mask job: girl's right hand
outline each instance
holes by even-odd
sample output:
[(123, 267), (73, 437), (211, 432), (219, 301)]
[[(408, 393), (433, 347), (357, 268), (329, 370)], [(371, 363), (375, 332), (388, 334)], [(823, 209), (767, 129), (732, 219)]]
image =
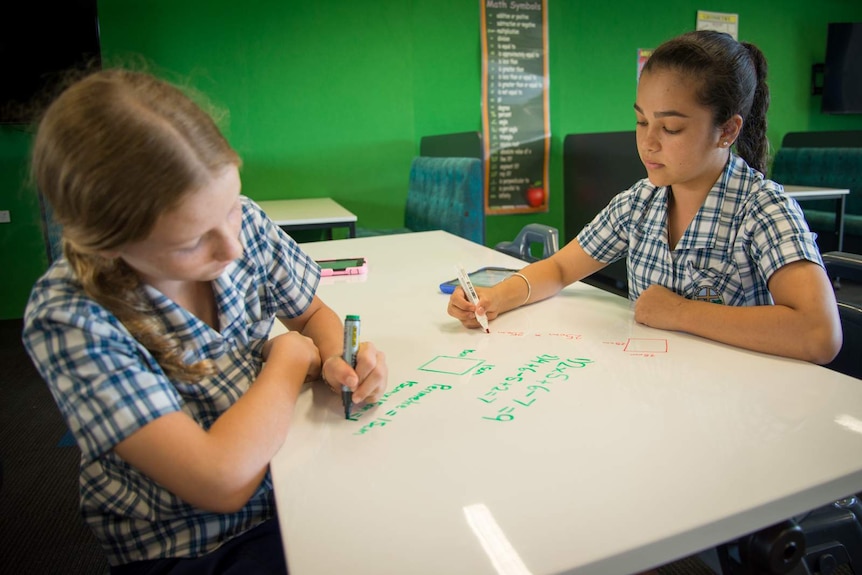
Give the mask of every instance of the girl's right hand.
[(476, 318), (477, 309), (480, 313), (484, 311), (489, 321), (495, 319), (499, 314), (498, 306), (490, 296), (493, 294), (491, 289), (476, 288), (479, 299), (478, 306), (471, 303), (462, 288), (457, 287), (450, 297), (447, 309), (448, 314), (457, 319), (467, 328), (480, 328), (481, 326)]
[(377, 349), (373, 343), (365, 341), (360, 343), (356, 358), (356, 366), (355, 370), (340, 356), (334, 356), (326, 359), (322, 368), (322, 378), (325, 384), (329, 386), (333, 392), (339, 392), (343, 386), (349, 387), (353, 392), (353, 401), (358, 404), (364, 402), (375, 402), (382, 396), (386, 389), (388, 382), (388, 367), (386, 361), (385, 354)]

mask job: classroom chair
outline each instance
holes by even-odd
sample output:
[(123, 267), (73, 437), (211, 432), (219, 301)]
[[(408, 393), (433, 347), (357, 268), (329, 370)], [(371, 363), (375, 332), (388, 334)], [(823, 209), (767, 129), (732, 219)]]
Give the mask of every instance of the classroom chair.
[(476, 158), (456, 157), (434, 157), (418, 156), (411, 161), (403, 228), (383, 229), (357, 228), (357, 237), (363, 237), (420, 231), (443, 230), (480, 244), (485, 244), (484, 190), (481, 160)]
[[(845, 198), (845, 207), (843, 221), (843, 250), (857, 251), (862, 242), (862, 147), (793, 147), (786, 145), (786, 137), (784, 145), (776, 152), (771, 169), (770, 179), (783, 184), (849, 189), (850, 193)], [(800, 203), (810, 228), (819, 234), (818, 244), (823, 252), (839, 249), (836, 225), (836, 200), (814, 200)]]
[[(556, 228), (542, 224), (532, 223), (524, 226), (517, 235), (514, 240), (501, 242), (496, 245), (494, 249), (531, 263), (548, 257), (559, 250), (559, 233)], [(542, 257), (533, 256), (533, 245), (542, 245)]]
[(835, 292), (844, 338), (843, 346), (837, 357), (825, 367), (862, 379), (862, 319), (862, 255), (845, 252), (825, 252), (822, 257), (828, 274), (835, 284)]
[(862, 505), (856, 495), (843, 499), (749, 535), (719, 549), (723, 575), (821, 575), (862, 573)]

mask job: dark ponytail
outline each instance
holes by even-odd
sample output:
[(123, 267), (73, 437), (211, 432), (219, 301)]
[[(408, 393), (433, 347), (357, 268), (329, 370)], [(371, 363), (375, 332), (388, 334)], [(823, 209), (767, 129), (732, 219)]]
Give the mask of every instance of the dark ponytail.
[(747, 115), (743, 116), (744, 120), (741, 132), (736, 143), (737, 153), (752, 167), (765, 174), (768, 161), (767, 118), (767, 112), (770, 102), (769, 88), (766, 82), (767, 72), (767, 63), (763, 54), (755, 45), (748, 43), (741, 43), (747, 50), (754, 65), (756, 76), (756, 86), (753, 92), (753, 97), (750, 110)]

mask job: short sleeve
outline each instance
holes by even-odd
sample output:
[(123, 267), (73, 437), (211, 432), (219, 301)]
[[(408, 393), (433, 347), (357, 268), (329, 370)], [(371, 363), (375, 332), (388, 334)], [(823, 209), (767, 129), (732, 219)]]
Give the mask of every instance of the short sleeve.
[(93, 461), (143, 426), (161, 416), (181, 409), (182, 400), (154, 358), (106, 311), (92, 302), (88, 305), (73, 299), (60, 306), (57, 300), (28, 308), (23, 339), (27, 350), (48, 386), (67, 424), (78, 442), (85, 462)]
[(266, 312), (279, 317), (292, 318), (301, 315), (310, 305), (316, 293), (320, 278), (320, 269), (317, 263), (301, 249), (294, 239), (272, 222), (252, 200), (245, 198), (243, 234), (246, 235), (244, 242), (250, 252), (246, 261), (257, 267), (258, 276), (263, 278), (265, 293), (265, 300), (270, 306)]
[(758, 195), (753, 207), (748, 234), (751, 239), (752, 253), (765, 278), (769, 278), (783, 266), (796, 261), (807, 260), (824, 266), (816, 242), (816, 234), (810, 231), (801, 209), (796, 200), (783, 194), (768, 190)]

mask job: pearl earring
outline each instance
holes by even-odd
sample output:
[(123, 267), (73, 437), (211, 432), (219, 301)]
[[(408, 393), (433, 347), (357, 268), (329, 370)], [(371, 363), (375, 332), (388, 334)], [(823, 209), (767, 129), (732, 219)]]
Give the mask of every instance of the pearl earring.
[(728, 141), (724, 141), (722, 145), (725, 147), (726, 147), (730, 144), (729, 143)]

